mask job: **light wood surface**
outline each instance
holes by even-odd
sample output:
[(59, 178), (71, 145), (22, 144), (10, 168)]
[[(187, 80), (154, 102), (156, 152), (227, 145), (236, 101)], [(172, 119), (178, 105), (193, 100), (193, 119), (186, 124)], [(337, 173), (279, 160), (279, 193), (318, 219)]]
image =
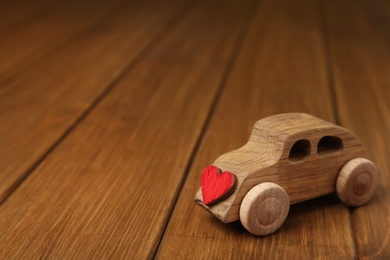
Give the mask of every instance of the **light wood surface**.
[(271, 182), (264, 182), (253, 187), (245, 196), (240, 207), (240, 220), (244, 227), (250, 232), (255, 235), (262, 236), (270, 234), (276, 231), (284, 222), (289, 212), (290, 202), (287, 192), (280, 186)]
[(376, 190), (378, 179), (378, 170), (376, 165), (372, 162), (364, 158), (356, 158), (347, 162), (341, 170), (339, 175), (337, 179), (336, 188), (338, 196), (346, 205), (351, 206), (361, 206), (368, 202), (372, 197)]
[[(390, 3), (385, 0), (361, 1), (257, 0), (161, 1), (67, 1), (59, 3), (51, 1), (4, 0), (0, 4), (0, 125), (0, 259), (145, 259), (149, 258), (208, 259), (271, 259), (275, 258), (302, 259), (390, 259), (390, 138), (390, 87)], [(254, 122), (267, 116), (287, 112), (305, 112), (349, 129), (361, 139), (379, 170), (378, 188), (371, 202), (359, 208), (349, 208), (333, 194), (291, 205), (286, 221), (274, 234), (263, 237), (252, 236), (239, 222), (224, 224), (194, 203), (194, 195), (199, 188), (202, 171), (220, 155), (241, 147), (248, 141)]]

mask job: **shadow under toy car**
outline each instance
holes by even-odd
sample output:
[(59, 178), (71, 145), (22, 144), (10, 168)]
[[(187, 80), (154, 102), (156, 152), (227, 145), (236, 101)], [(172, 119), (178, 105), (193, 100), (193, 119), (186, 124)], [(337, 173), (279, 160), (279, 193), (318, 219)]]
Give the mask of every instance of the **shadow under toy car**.
[(224, 223), (232, 222), (240, 219), (244, 227), (254, 235), (266, 235), (274, 232), (282, 225), (288, 215), (290, 204), (296, 203), (335, 192), (344, 203), (350, 206), (359, 206), (369, 201), (374, 194), (378, 179), (378, 170), (374, 163), (367, 159), (367, 153), (361, 142), (351, 131), (307, 114), (299, 113), (287, 113), (268, 117), (258, 121), (254, 126), (248, 143), (236, 150), (222, 155), (210, 166), (206, 167), (202, 175), (201, 186), (195, 197), (195, 202), (210, 212)]

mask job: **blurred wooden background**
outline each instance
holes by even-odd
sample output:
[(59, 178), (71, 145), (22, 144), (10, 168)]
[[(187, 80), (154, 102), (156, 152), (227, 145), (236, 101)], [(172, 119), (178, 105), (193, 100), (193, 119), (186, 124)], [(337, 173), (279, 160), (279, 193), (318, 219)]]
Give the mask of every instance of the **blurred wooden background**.
[[(272, 258), (367, 258), (390, 259), (390, 2), (383, 0), (363, 1), (253, 0), (231, 1), (221, 0), (111, 1), (73, 0), (58, 2), (49, 1), (3, 0), (0, 4), (0, 258), (104, 259), (183, 258), (203, 259)], [(266, 237), (254, 237), (245, 230), (240, 223), (222, 224), (193, 202), (203, 168), (213, 162), (218, 155), (239, 147), (246, 142), (255, 120), (281, 112), (306, 112), (348, 128), (360, 137), (380, 169), (380, 187), (369, 205), (354, 209), (345, 207), (334, 194), (292, 206), (286, 222), (278, 232)]]

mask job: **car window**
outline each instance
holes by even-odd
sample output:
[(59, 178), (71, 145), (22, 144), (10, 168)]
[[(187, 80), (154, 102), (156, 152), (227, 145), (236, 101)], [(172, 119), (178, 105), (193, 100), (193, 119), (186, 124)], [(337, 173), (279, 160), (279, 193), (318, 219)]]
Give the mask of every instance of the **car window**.
[(343, 147), (343, 143), (341, 139), (341, 138), (334, 136), (323, 136), (319, 141), (317, 148), (317, 153), (321, 155), (322, 154), (324, 154), (338, 151), (342, 149)]
[(311, 144), (310, 146), (310, 141), (306, 139), (299, 139), (301, 140), (297, 140), (292, 146), (290, 150), (289, 156), (289, 160), (292, 162), (294, 162), (302, 160), (309, 155), (310, 155), (310, 150)]

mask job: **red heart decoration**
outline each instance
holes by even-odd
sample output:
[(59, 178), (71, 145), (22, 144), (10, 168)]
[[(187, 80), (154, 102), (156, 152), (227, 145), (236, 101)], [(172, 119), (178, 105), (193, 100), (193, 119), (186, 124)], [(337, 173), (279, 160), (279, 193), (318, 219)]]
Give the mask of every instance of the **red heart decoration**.
[(236, 176), (230, 172), (226, 171), (222, 172), (220, 169), (212, 165), (205, 168), (202, 174), (201, 181), (201, 187), (204, 205), (210, 206), (224, 199), (230, 195), (234, 190), (236, 186)]

